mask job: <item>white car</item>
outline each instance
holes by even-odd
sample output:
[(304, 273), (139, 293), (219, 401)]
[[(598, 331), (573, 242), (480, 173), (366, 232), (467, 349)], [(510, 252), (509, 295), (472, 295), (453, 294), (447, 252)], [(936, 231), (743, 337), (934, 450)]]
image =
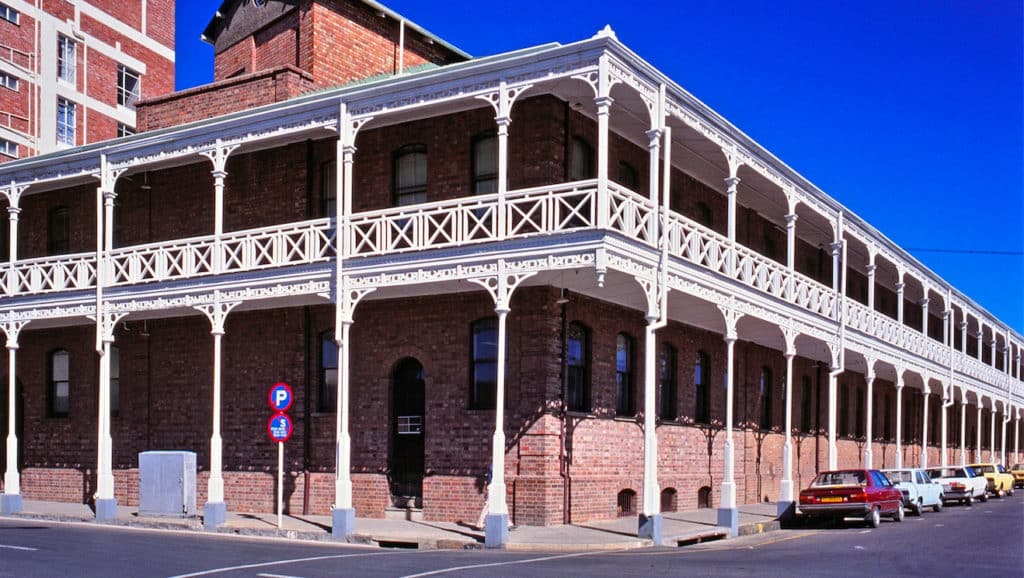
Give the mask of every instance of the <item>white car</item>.
[(984, 502), (988, 500), (988, 495), (987, 491), (988, 481), (983, 475), (978, 474), (969, 467), (947, 467), (945, 468), (931, 468), (926, 471), (930, 478), (940, 482), (943, 487), (943, 500), (947, 502), (956, 501), (969, 505), (977, 498)]
[(914, 468), (882, 470), (883, 472), (896, 487), (902, 492), (904, 506), (913, 514), (918, 516), (922, 515), (923, 509), (930, 506), (934, 512), (941, 512), (943, 505), (943, 484), (937, 481), (933, 481), (925, 470)]

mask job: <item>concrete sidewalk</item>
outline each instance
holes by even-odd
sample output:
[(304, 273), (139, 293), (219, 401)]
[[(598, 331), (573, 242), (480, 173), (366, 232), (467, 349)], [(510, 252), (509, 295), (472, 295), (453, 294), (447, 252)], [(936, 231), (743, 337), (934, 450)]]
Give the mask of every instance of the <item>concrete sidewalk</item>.
[[(516, 526), (509, 534), (508, 550), (527, 551), (585, 551), (605, 549), (629, 549), (655, 546), (651, 540), (637, 538), (637, 517), (626, 517), (617, 519), (559, 526)], [(459, 523), (384, 519), (356, 518), (356, 530), (348, 542), (379, 546), (427, 549), (474, 549), (483, 547), (484, 533)], [(279, 529), (277, 514), (228, 512), (226, 524), (217, 529), (217, 533), (332, 542), (330, 516), (284, 515)], [(726, 538), (727, 530), (716, 526), (717, 512), (714, 508), (690, 511), (663, 513), (663, 546), (675, 546)], [(25, 500), (22, 513), (6, 517), (12, 519), (37, 519), (70, 522), (97, 523), (89, 505)], [(119, 506), (117, 518), (109, 524), (123, 526), (201, 532), (205, 531), (200, 518), (139, 517), (137, 507)], [(740, 536), (779, 529), (775, 503), (744, 505), (739, 508)]]

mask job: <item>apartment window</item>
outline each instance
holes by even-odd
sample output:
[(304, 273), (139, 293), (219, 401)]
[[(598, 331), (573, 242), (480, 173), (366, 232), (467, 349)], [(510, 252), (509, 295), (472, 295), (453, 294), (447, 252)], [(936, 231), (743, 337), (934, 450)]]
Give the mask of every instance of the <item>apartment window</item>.
[(854, 429), (856, 437), (860, 438), (865, 436), (866, 417), (865, 414), (865, 391), (857, 387), (856, 394), (855, 415), (856, 421)]
[(74, 146), (76, 142), (76, 104), (64, 98), (59, 98), (57, 112), (57, 143), (65, 145)]
[(61, 34), (58, 39), (58, 79), (69, 83), (73, 85), (76, 83), (76, 42)]
[(761, 405), (760, 428), (764, 430), (769, 430), (772, 426), (772, 414), (773, 410), (772, 403), (772, 371), (767, 367), (763, 367), (760, 374), (759, 389)]
[(134, 108), (136, 101), (140, 98), (141, 90), (141, 82), (139, 73), (122, 65), (118, 65), (117, 70), (118, 77), (117, 98), (118, 105), (130, 108)]
[(473, 194), (479, 194), (497, 193), (498, 188), (498, 147), (497, 136), (491, 132), (476, 137), (473, 142), (472, 158), (473, 168)]
[(333, 217), (336, 211), (337, 193), (337, 166), (335, 161), (324, 162), (321, 168), (321, 206), (322, 216), (329, 217)]
[(593, 147), (580, 137), (574, 137), (571, 142), (570, 165), (570, 172), (569, 176), (571, 181), (575, 181), (593, 178), (595, 176), (594, 171), (594, 154)]
[(427, 202), (427, 157), (426, 146), (421, 144), (405, 145), (394, 153), (394, 189), (396, 205), (403, 206)]
[(710, 370), (710, 359), (707, 353), (698, 350), (697, 354), (694, 373), (695, 397), (695, 421), (702, 423), (708, 423), (710, 416), (709, 384)]
[(66, 207), (55, 207), (49, 211), (47, 222), (47, 246), (48, 254), (53, 255), (67, 253), (69, 249), (70, 225), (69, 209)]
[(10, 74), (0, 72), (0, 85), (6, 88), (16, 92), (19, 90), (19, 83), (18, 79), (14, 76)]
[(801, 391), (801, 430), (809, 434), (812, 430), (812, 379), (808, 376), (804, 375), (802, 378)]
[(70, 393), (69, 378), (69, 353), (65, 350), (58, 350), (51, 353), (49, 357), (49, 401), (48, 408), (50, 417), (66, 417), (69, 412)]
[(671, 344), (663, 343), (658, 355), (658, 402), (659, 406), (658, 413), (659, 417), (664, 420), (674, 420), (677, 416), (677, 390), (676, 381), (677, 359), (677, 351)]
[(20, 13), (14, 9), (5, 4), (0, 3), (0, 18), (16, 25), (20, 24)]
[(470, 405), (470, 409), (494, 409), (496, 405), (497, 371), (498, 335), (497, 319), (493, 318), (487, 318), (475, 322), (472, 326), (472, 385)]
[(629, 335), (621, 333), (616, 336), (616, 414), (621, 415), (635, 415), (635, 400), (633, 383), (634, 379), (633, 361), (634, 341)]
[(338, 370), (338, 348), (334, 338), (334, 329), (321, 333), (320, 338), (321, 351), (319, 368), (320, 384), (318, 411), (323, 412), (335, 412), (337, 402)]
[(912, 396), (908, 393), (904, 399), (903, 404), (903, 426), (902, 439), (905, 443), (916, 438), (913, 434), (914, 430), (913, 423), (913, 419), (916, 407), (913, 403)]
[(849, 385), (844, 383), (840, 385), (839, 401), (837, 409), (839, 416), (838, 433), (841, 435), (846, 435), (850, 433), (849, 422), (849, 412), (850, 404)]
[(120, 138), (136, 134), (135, 128), (128, 125), (122, 123), (118, 123), (117, 128), (117, 137)]
[(883, 435), (885, 440), (889, 440), (893, 439), (892, 422), (892, 414), (893, 402), (891, 394), (886, 393), (884, 400), (884, 412)]
[(590, 411), (590, 386), (589, 382), (590, 370), (589, 330), (580, 323), (574, 322), (569, 325), (567, 340), (567, 406), (570, 411)]
[(120, 356), (119, 347), (111, 346), (110, 351), (110, 412), (112, 416), (118, 416), (120, 409)]
[(0, 139), (0, 154), (2, 154), (14, 158), (18, 158), (19, 154), (19, 149), (18, 144), (8, 140), (4, 139)]
[(638, 171), (629, 163), (625, 161), (620, 161), (618, 173), (618, 183), (633, 191), (637, 191), (639, 183)]

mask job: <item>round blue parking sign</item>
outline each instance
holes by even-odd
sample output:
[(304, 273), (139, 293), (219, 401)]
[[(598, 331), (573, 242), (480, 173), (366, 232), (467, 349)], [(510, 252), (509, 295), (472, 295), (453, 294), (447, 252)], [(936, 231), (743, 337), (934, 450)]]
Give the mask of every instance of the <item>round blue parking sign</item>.
[(272, 386), (269, 392), (268, 399), (268, 403), (271, 410), (275, 412), (286, 412), (292, 406), (294, 398), (292, 390), (288, 384), (284, 382), (278, 382)]
[(291, 437), (293, 429), (293, 422), (287, 414), (279, 413), (272, 416), (267, 423), (267, 432), (272, 441), (279, 443), (286, 442)]

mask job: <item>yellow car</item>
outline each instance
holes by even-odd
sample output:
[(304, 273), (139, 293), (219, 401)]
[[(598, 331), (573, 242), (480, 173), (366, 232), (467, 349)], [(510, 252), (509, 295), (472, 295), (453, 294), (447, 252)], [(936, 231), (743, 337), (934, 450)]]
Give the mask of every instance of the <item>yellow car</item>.
[(1020, 488), (1024, 488), (1024, 463), (1020, 463), (1013, 465), (1010, 469), (1015, 481), (1015, 487)]
[(984, 475), (988, 482), (988, 491), (998, 497), (1002, 497), (1005, 495), (1013, 495), (1015, 483), (1014, 475), (1008, 472), (1001, 464), (989, 463), (979, 463), (977, 464), (969, 464), (968, 467), (972, 468), (976, 473)]

